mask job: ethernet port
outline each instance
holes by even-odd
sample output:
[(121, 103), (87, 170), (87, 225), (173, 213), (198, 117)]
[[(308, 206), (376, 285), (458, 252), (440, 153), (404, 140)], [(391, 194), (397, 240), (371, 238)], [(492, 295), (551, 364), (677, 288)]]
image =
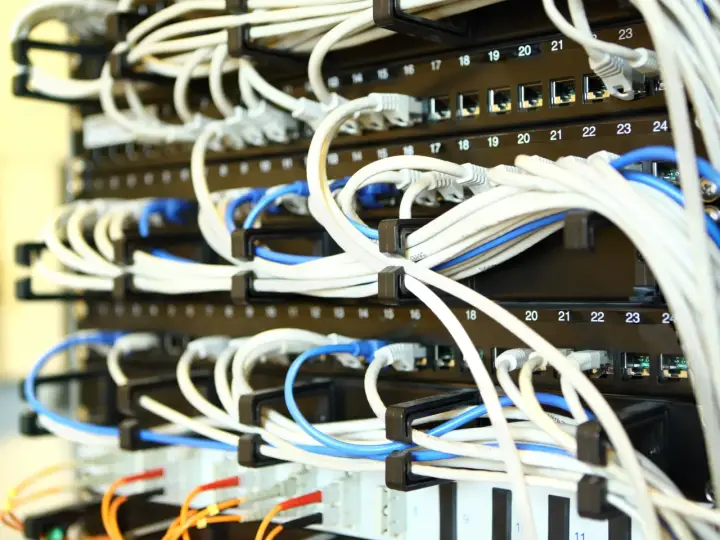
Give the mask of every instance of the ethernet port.
[(601, 78), (595, 75), (585, 75), (583, 79), (584, 103), (594, 103), (601, 102), (609, 98), (610, 95), (604, 83)]
[(509, 112), (512, 110), (512, 102), (511, 89), (507, 86), (506, 88), (490, 89), (488, 92), (488, 110), (492, 113), (497, 114), (501, 114)]
[(457, 364), (455, 357), (455, 352), (453, 347), (447, 346), (434, 346), (434, 352), (435, 368), (439, 370), (447, 370), (454, 369)]
[(680, 180), (679, 177), (679, 172), (677, 166), (671, 162), (652, 162), (652, 174), (657, 177), (662, 179), (674, 185), (679, 185)]
[(686, 356), (678, 355), (661, 355), (660, 360), (660, 374), (659, 379), (662, 381), (679, 381), (688, 379), (688, 370)]
[(429, 103), (428, 121), (434, 122), (447, 120), (451, 118), (451, 109), (449, 96), (439, 96), (430, 98)]
[(551, 105), (554, 107), (566, 106), (574, 104), (576, 101), (576, 86), (574, 78), (564, 78), (551, 81), (550, 86)]
[(622, 377), (624, 380), (639, 379), (643, 379), (650, 376), (650, 356), (645, 354), (631, 353), (623, 353), (621, 358), (622, 366)]
[(538, 83), (527, 83), (518, 85), (518, 91), (519, 109), (528, 111), (540, 109), (543, 105), (543, 91), (541, 83), (537, 82)]
[(478, 116), (480, 112), (480, 98), (478, 93), (468, 92), (458, 94), (457, 99), (457, 118), (468, 118)]

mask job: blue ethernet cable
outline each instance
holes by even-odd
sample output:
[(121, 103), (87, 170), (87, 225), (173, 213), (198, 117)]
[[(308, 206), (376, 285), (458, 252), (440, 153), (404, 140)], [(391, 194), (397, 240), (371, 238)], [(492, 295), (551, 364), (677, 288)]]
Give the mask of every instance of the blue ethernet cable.
[[(637, 171), (627, 170), (621, 170), (624, 177), (630, 181), (638, 183), (654, 188), (667, 196), (681, 206), (685, 205), (684, 195), (680, 189), (663, 179), (650, 174)], [(707, 214), (705, 217), (708, 234), (716, 245), (720, 248), (720, 228)]]
[(434, 271), (440, 271), (466, 261), (482, 254), (503, 244), (530, 233), (534, 232), (563, 220), (566, 214), (565, 212), (554, 214), (529, 222), (491, 240), (433, 268)]
[[(337, 454), (330, 454), (325, 450), (319, 450), (314, 446), (302, 447), (306, 450), (331, 455), (339, 455), (346, 457), (376, 458), (398, 450), (403, 450), (413, 447), (399, 442), (370, 445), (348, 443), (334, 438), (320, 431), (307, 420), (298, 408), (293, 392), (294, 384), (300, 368), (307, 360), (322, 355), (344, 353), (372, 358), (377, 349), (384, 346), (384, 342), (375, 340), (358, 341), (347, 344), (327, 345), (310, 349), (297, 357), (291, 365), (287, 372), (284, 387), (284, 396), (287, 408), (294, 420), (303, 431), (320, 443)], [(428, 431), (428, 435), (441, 436), (460, 427), (486, 414), (487, 410), (485, 405), (479, 405), (464, 412), (436, 427)], [(569, 412), (569, 407), (563, 398), (550, 394), (537, 393), (537, 399), (541, 404), (558, 408)], [(501, 397), (500, 402), (503, 408), (514, 404), (508, 397)]]
[[(36, 381), (41, 371), (51, 358), (69, 349), (83, 345), (113, 345), (118, 338), (125, 334), (125, 332), (114, 331), (116, 332), (90, 332), (80, 335), (69, 336), (46, 352), (41, 357), (31, 369), (24, 383), (24, 395), (29, 405), (36, 413), (47, 417), (61, 425), (93, 435), (119, 437), (119, 429), (111, 426), (105, 426), (78, 421), (64, 416), (48, 408), (38, 399), (36, 389)], [(229, 451), (233, 452), (237, 449), (229, 445), (205, 439), (164, 434), (143, 430), (138, 434), (141, 440), (160, 444)]]
[(245, 204), (255, 202), (256, 197), (254, 189), (253, 191), (249, 192), (234, 199), (227, 205), (225, 213), (225, 222), (227, 230), (231, 232), (236, 229), (234, 217), (237, 209)]
[[(629, 152), (621, 156), (610, 162), (611, 166), (618, 170), (623, 169), (631, 165), (647, 161), (661, 161), (677, 163), (677, 153), (674, 148), (665, 146), (650, 146), (637, 149)], [(720, 173), (714, 168), (710, 162), (700, 157), (696, 157), (697, 167), (701, 176), (714, 183), (720, 186)]]
[[(186, 213), (194, 209), (195, 205), (187, 200), (175, 198), (164, 198), (162, 199), (153, 199), (143, 207), (142, 211), (138, 220), (138, 230), (141, 236), (145, 238), (150, 235), (150, 219), (152, 215), (159, 214), (169, 222), (177, 224), (183, 223), (184, 219)], [(194, 261), (173, 254), (161, 249), (152, 249), (151, 252), (154, 256), (176, 262), (193, 263)]]

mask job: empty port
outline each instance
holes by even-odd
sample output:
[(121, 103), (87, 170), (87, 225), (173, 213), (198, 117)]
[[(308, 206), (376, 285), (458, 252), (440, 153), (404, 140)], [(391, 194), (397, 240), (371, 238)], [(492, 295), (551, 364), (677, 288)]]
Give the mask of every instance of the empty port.
[(455, 352), (452, 346), (434, 346), (434, 357), (436, 370), (444, 370), (453, 369), (457, 364), (455, 358)]
[(685, 356), (679, 355), (662, 355), (660, 359), (660, 379), (664, 381), (677, 381), (687, 379), (688, 375), (687, 362)]
[(534, 110), (542, 108), (543, 104), (543, 97), (542, 84), (538, 82), (539, 83), (528, 83), (519, 85), (518, 90), (519, 108), (522, 110)]
[(168, 333), (163, 336), (163, 343), (165, 351), (167, 354), (175, 356), (184, 352), (190, 340), (188, 336), (176, 333)]
[(576, 100), (576, 89), (575, 80), (572, 78), (566, 78), (551, 81), (550, 86), (551, 104), (556, 107), (574, 104)]
[(478, 116), (480, 112), (480, 98), (478, 93), (468, 93), (460, 93), (457, 98), (457, 108), (458, 106), (457, 114), (458, 118), (465, 118)]
[(622, 373), (623, 379), (637, 379), (649, 377), (650, 373), (650, 359), (649, 355), (633, 353), (623, 353), (622, 358)]
[(429, 103), (429, 108), (428, 121), (441, 121), (449, 119), (451, 115), (450, 101), (449, 96), (439, 96), (437, 97), (430, 98)]
[(666, 162), (652, 162), (652, 174), (657, 177), (661, 178), (675, 185), (679, 185), (679, 173), (678, 169), (674, 163)]
[(512, 109), (512, 103), (511, 88), (499, 88), (497, 89), (490, 89), (488, 92), (488, 109), (491, 113), (500, 114), (510, 112)]
[(595, 75), (585, 75), (583, 81), (584, 103), (594, 103), (603, 101), (609, 98), (609, 93), (604, 83), (601, 78)]

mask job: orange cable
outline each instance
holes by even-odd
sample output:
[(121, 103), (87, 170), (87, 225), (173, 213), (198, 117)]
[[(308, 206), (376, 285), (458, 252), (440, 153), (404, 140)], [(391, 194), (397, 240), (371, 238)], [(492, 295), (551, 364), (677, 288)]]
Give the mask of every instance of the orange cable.
[[(163, 538), (163, 540), (179, 540), (182, 535), (182, 533), (197, 525), (198, 522), (209, 517), (213, 517), (225, 510), (236, 507), (242, 504), (246, 500), (243, 498), (232, 498), (216, 504), (211, 505), (199, 512), (183, 524), (181, 524), (173, 530), (169, 530)], [(238, 521), (242, 520), (242, 516), (238, 516)]]
[[(187, 521), (189, 508), (192, 501), (198, 494), (208, 491), (239, 486), (240, 481), (238, 476), (231, 477), (198, 486), (190, 492), (184, 501), (180, 511), (180, 524), (183, 524)], [(183, 531), (182, 536), (183, 540), (191, 540), (188, 531)]]
[(263, 540), (270, 523), (274, 517), (282, 511), (300, 507), (316, 503), (322, 502), (322, 491), (316, 491), (293, 498), (287, 500), (278, 504), (272, 508), (261, 522), (255, 537), (255, 540)]
[(122, 538), (122, 533), (120, 530), (118, 523), (118, 514), (120, 506), (126, 502), (129, 498), (122, 496), (114, 499), (110, 506), (109, 513), (110, 522), (113, 527), (113, 533), (117, 534), (118, 538)]
[[(101, 504), (101, 516), (103, 524), (110, 540), (123, 540), (122, 536), (116, 523), (113, 527), (112, 519), (109, 513), (113, 497), (116, 490), (120, 487), (127, 484), (139, 481), (154, 479), (164, 475), (164, 469), (158, 468), (134, 475), (123, 477), (113, 482), (103, 496)], [(116, 529), (120, 534), (114, 536)]]
[(277, 525), (270, 533), (266, 538), (265, 540), (274, 540), (284, 529), (282, 525)]

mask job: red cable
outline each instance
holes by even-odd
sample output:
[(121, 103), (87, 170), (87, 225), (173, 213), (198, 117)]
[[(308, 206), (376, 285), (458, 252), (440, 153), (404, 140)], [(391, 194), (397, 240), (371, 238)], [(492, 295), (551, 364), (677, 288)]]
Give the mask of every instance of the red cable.
[(311, 504), (318, 503), (322, 502), (322, 491), (315, 491), (298, 497), (292, 498), (278, 504), (281, 510), (282, 511), (299, 507)]

